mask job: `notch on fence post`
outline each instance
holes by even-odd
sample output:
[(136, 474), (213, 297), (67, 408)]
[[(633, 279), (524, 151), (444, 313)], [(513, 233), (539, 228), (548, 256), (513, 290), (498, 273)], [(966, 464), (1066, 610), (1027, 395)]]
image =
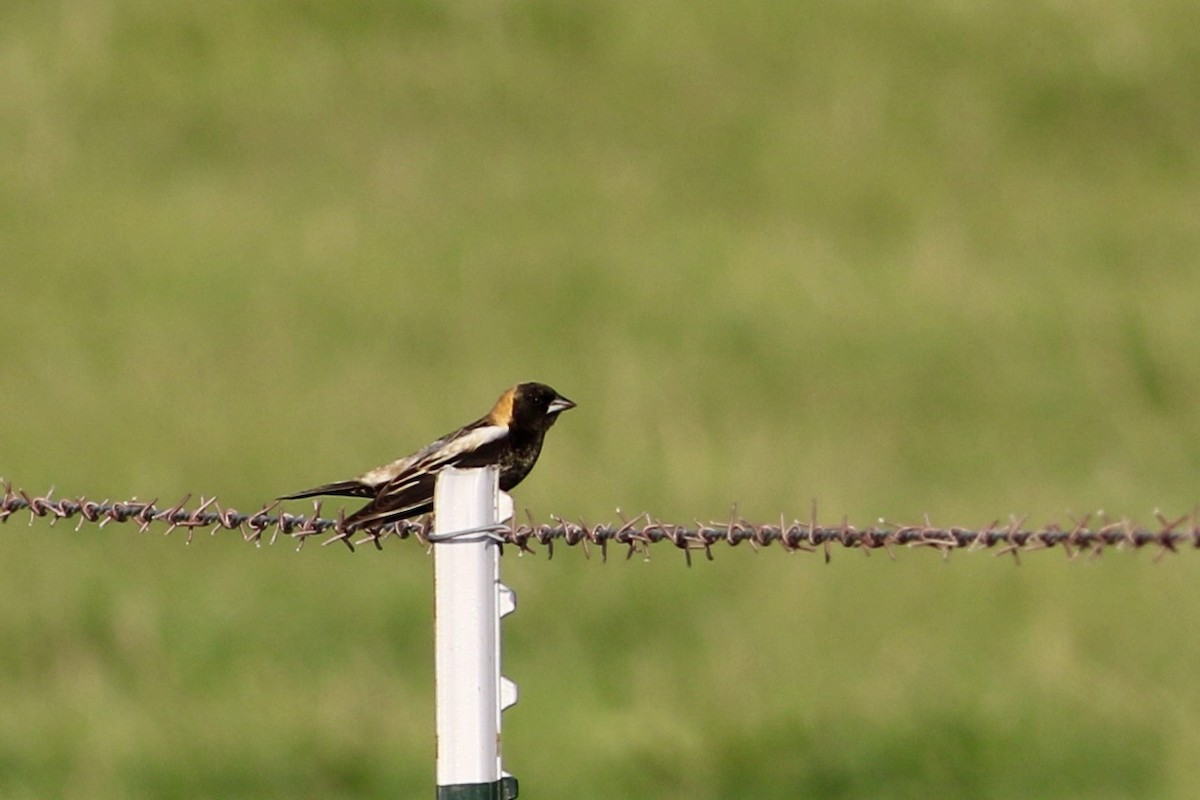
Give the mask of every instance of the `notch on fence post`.
[(435, 587), (435, 678), (436, 684), (437, 800), (510, 800), (517, 797), (517, 781), (502, 770), (500, 745), (501, 711), (516, 702), (516, 686), (500, 675), (500, 618), (515, 609), (515, 597), (499, 580), (499, 545), (488, 529), (512, 518), (512, 498), (499, 490), (495, 467), (466, 470), (446, 469), (439, 473), (435, 491), (434, 551)]

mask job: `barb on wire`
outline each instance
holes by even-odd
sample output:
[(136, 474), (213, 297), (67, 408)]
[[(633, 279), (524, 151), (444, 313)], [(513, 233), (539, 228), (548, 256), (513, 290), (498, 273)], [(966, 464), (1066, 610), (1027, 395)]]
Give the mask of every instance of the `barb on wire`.
[[(711, 561), (715, 545), (737, 546), (745, 542), (757, 550), (777, 543), (786, 552), (822, 552), (827, 563), (835, 545), (865, 552), (882, 549), (895, 558), (895, 547), (933, 548), (947, 558), (952, 550), (986, 550), (1018, 559), (1020, 553), (1059, 547), (1069, 557), (1097, 555), (1110, 548), (1154, 549), (1157, 558), (1184, 548), (1200, 549), (1200, 508), (1174, 519), (1155, 511), (1156, 527), (1146, 527), (1125, 519), (1113, 520), (1100, 513), (1094, 523), (1090, 514), (1063, 526), (1054, 522), (1037, 529), (1025, 527), (1025, 517), (1013, 517), (1006, 525), (998, 519), (981, 528), (934, 526), (927, 516), (920, 525), (903, 525), (881, 520), (872, 526), (856, 527), (844, 519), (837, 525), (820, 525), (814, 503), (810, 520), (756, 524), (732, 515), (729, 520), (683, 525), (658, 521), (643, 513), (629, 520), (621, 513), (621, 525), (576, 523), (552, 516), (552, 524), (525, 523), (503, 526), (491, 534), (501, 543), (532, 553), (534, 544), (545, 546), (551, 559), (555, 542), (582, 547), (587, 555), (595, 545), (606, 562), (610, 545), (626, 547), (626, 558), (649, 556), (652, 544), (668, 543), (682, 552), (690, 566), (693, 551), (700, 551)], [(190, 495), (168, 508), (137, 500), (96, 502), (82, 497), (54, 499), (52, 490), (43, 496), (32, 496), (5, 483), (0, 501), (0, 524), (20, 512), (28, 512), (30, 519), (49, 518), (51, 524), (77, 518), (76, 531), (86, 523), (103, 527), (112, 522), (133, 522), (142, 533), (155, 524), (165, 525), (165, 535), (184, 528), (189, 543), (197, 530), (238, 530), (246, 541), (273, 544), (282, 534), (301, 545), (311, 537), (329, 534), (323, 544), (342, 542), (350, 549), (369, 543), (380, 549), (387, 538), (414, 538), (427, 545), (432, 541), (430, 518), (378, 524), (347, 525), (343, 510), (334, 518), (322, 517), (318, 501), (311, 516), (276, 511), (278, 500), (250, 514), (219, 506), (215, 497), (201, 498), (194, 509), (186, 509)]]

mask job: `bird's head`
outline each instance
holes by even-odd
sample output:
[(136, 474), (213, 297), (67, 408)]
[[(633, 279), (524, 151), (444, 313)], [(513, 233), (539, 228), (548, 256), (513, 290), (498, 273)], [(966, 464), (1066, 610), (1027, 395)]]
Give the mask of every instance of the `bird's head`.
[(516, 385), (502, 394), (489, 416), (492, 422), (496, 424), (525, 426), (547, 428), (555, 421), (560, 413), (575, 407), (575, 403), (560, 394), (548, 385), (535, 382), (527, 382)]

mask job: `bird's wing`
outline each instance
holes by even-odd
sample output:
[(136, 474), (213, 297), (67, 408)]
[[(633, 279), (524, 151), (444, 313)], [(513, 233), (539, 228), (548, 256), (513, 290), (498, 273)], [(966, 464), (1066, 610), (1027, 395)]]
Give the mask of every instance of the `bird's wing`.
[(491, 445), (501, 442), (511, 431), (507, 425), (478, 424), (470, 426), (437, 441), (416, 454), (408, 471), (436, 471), (446, 466), (453, 466), (465, 460), (473, 460), (476, 455), (488, 453), (492, 449)]
[(412, 476), (403, 483), (390, 483), (372, 500), (346, 518), (346, 523), (350, 525), (359, 525), (371, 522), (385, 522), (405, 519), (432, 511), (434, 486), (436, 482), (436, 473), (420, 473)]
[(360, 524), (370, 522), (403, 519), (431, 511), (437, 473), (447, 466), (489, 464), (490, 454), (509, 433), (508, 426), (475, 424), (435, 441), (413, 455), (365, 474), (361, 480), (381, 479), (387, 481), (380, 486), (374, 499), (347, 518), (347, 523)]

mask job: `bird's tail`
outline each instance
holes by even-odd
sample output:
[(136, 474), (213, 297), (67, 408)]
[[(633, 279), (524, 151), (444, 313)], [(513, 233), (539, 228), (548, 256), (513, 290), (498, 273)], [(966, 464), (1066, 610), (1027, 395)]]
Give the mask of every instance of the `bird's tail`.
[(281, 496), (277, 499), (284, 500), (300, 499), (324, 495), (333, 495), (363, 497), (370, 497), (374, 495), (376, 489), (356, 479), (352, 479), (327, 484)]

